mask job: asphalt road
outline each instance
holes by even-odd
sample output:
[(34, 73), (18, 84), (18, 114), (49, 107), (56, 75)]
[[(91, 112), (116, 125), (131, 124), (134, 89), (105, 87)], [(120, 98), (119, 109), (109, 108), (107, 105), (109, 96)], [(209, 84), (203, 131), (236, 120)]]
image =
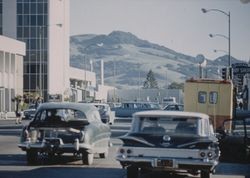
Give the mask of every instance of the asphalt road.
[[(93, 165), (89, 166), (83, 165), (79, 157), (74, 157), (71, 155), (65, 155), (61, 157), (49, 161), (45, 159), (45, 161), (41, 161), (38, 165), (34, 166), (28, 166), (26, 163), (26, 159), (25, 152), (22, 151), (16, 146), (19, 141), (19, 136), (22, 125), (15, 125), (14, 120), (0, 120), (0, 178), (70, 178), (86, 177), (95, 178), (126, 178), (126, 172), (115, 159), (115, 156), (118, 148), (121, 144), (121, 141), (117, 137), (125, 133), (129, 129), (130, 125), (128, 121), (124, 122), (117, 122), (111, 127), (112, 133), (112, 137), (111, 141), (113, 145), (110, 149), (108, 158), (104, 159), (97, 157), (94, 160)], [(213, 178), (250, 178), (250, 165), (233, 164), (225, 163), (220, 163), (217, 168), (215, 175), (210, 176)], [(153, 173), (142, 177), (149, 178), (166, 178), (170, 177), (183, 178), (190, 177), (192, 176), (184, 175), (179, 176), (173, 175), (157, 174)], [(24, 121), (24, 123), (28, 121)]]

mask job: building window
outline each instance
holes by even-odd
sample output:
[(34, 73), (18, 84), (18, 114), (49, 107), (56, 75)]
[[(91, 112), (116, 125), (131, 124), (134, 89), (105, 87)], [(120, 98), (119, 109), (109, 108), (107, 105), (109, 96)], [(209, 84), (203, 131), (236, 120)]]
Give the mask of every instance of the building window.
[(37, 18), (37, 24), (38, 26), (42, 26), (43, 24), (43, 16), (42, 15), (38, 15)]
[(36, 49), (36, 45), (37, 47), (36, 43), (37, 41), (35, 39), (31, 39), (30, 42), (30, 49)]
[(23, 32), (22, 27), (17, 27), (17, 36), (19, 37), (23, 37)]
[(201, 103), (206, 103), (207, 93), (204, 91), (199, 91), (198, 96), (198, 102)]
[(38, 11), (38, 14), (43, 14), (44, 13), (43, 4), (44, 3), (38, 3), (37, 5), (38, 9), (37, 7)]
[(30, 16), (28, 15), (24, 15), (23, 18), (23, 25), (25, 26), (29, 26), (30, 24), (30, 18), (29, 20)]
[(32, 35), (29, 37), (34, 38), (37, 36), (36, 30), (36, 27), (30, 27), (30, 33), (31, 31), (30, 35)]
[(30, 8), (29, 3), (24, 3), (23, 6), (24, 4), (23, 14), (30, 14)]
[(212, 104), (217, 104), (218, 96), (218, 92), (213, 91), (209, 93), (209, 103)]
[(30, 8), (31, 12), (29, 13), (33, 14), (36, 14), (37, 12), (37, 4), (36, 3), (32, 3), (31, 6), (31, 10)]
[(17, 3), (17, 14), (23, 14), (23, 4), (21, 3)]
[(24, 32), (23, 37), (25, 38), (29, 38), (29, 27), (24, 27), (23, 30), (24, 28)]
[(17, 20), (17, 24), (18, 26), (22, 26), (23, 24), (23, 19), (22, 15), (18, 15)]

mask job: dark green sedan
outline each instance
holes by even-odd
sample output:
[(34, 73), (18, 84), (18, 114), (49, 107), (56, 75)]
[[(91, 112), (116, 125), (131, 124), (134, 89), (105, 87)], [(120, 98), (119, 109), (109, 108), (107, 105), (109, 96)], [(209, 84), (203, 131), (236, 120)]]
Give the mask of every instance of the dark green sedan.
[(41, 155), (45, 155), (51, 158), (57, 155), (61, 155), (64, 153), (73, 153), (73, 155), (81, 155), (83, 164), (89, 165), (93, 163), (94, 154), (99, 154), (100, 158), (105, 158), (107, 156), (110, 143), (110, 136), (111, 134), (109, 126), (101, 121), (100, 115), (96, 107), (87, 104), (79, 103), (43, 103), (39, 107), (33, 120), (28, 125), (23, 128), (19, 144), (17, 145), (24, 151), (26, 151), (28, 165), (37, 163), (38, 159), (45, 156), (38, 156)]

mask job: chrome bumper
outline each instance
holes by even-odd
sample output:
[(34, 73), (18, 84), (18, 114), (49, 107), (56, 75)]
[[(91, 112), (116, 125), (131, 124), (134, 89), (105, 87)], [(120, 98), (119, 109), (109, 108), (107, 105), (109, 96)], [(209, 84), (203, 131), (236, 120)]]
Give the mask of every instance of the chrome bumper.
[(37, 149), (41, 150), (52, 149), (61, 149), (59, 150), (69, 149), (77, 151), (81, 150), (79, 149), (91, 150), (91, 146), (89, 144), (83, 143), (79, 143), (79, 140), (77, 139), (75, 139), (73, 144), (69, 143), (63, 143), (62, 139), (58, 139), (60, 140), (56, 143), (51, 143), (45, 140), (44, 140), (41, 142), (36, 142), (26, 141), (22, 143), (18, 144), (18, 147), (24, 150), (31, 149)]
[(162, 157), (164, 158), (146, 157), (123, 157), (120, 155), (115, 158), (122, 163), (132, 164), (149, 163), (152, 167), (153, 168), (161, 168), (172, 169), (176, 169), (180, 168), (180, 164), (182, 166), (202, 166), (207, 167), (211, 170), (215, 169), (214, 168), (218, 163), (218, 161), (216, 160), (202, 159), (190, 159), (174, 158)]

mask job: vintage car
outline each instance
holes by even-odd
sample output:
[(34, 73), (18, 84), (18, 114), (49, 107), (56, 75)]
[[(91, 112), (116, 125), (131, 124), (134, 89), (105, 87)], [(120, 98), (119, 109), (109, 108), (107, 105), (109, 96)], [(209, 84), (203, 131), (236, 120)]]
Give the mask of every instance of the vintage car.
[(183, 104), (173, 103), (171, 104), (169, 104), (164, 107), (163, 110), (172, 111), (183, 111), (184, 109), (184, 105)]
[(123, 102), (120, 107), (112, 108), (112, 111), (115, 111), (115, 116), (118, 117), (132, 117), (132, 115), (136, 112), (150, 110), (157, 110), (161, 109), (160, 105), (158, 103), (150, 102)]
[(92, 105), (80, 103), (42, 103), (39, 107), (33, 120), (28, 125), (23, 128), (21, 135), (20, 142), (18, 145), (23, 151), (26, 151), (27, 160), (28, 164), (35, 164), (41, 156), (39, 155), (47, 155), (48, 158), (52, 158), (56, 155), (60, 155), (64, 153), (72, 153), (75, 155), (81, 155), (83, 164), (89, 165), (93, 163), (94, 154), (99, 154), (100, 158), (105, 158), (107, 156), (110, 143), (110, 127), (102, 122), (98, 110)]
[(26, 108), (23, 112), (23, 116), (22, 114), (23, 119), (32, 120), (30, 119), (34, 118), (36, 111), (35, 104), (31, 104), (31, 106), (30, 104), (27, 110)]
[(223, 128), (217, 131), (221, 134), (220, 135), (219, 144), (221, 152), (220, 161), (224, 162), (243, 163), (250, 163), (250, 118), (243, 118), (241, 119), (229, 120), (225, 120), (223, 124)]
[(100, 114), (102, 122), (105, 123), (107, 123), (111, 125), (114, 124), (115, 116), (115, 112), (113, 111), (111, 111), (111, 109), (109, 105), (105, 103), (89, 103), (95, 106), (98, 110)]
[(116, 158), (124, 168), (127, 168), (127, 178), (135, 178), (139, 175), (153, 171), (161, 171), (167, 173), (176, 174), (185, 172), (196, 175), (200, 174), (202, 178), (209, 178), (218, 162), (220, 152), (219, 150), (218, 141), (209, 122), (209, 116), (204, 114), (187, 112), (171, 111), (162, 111), (146, 111), (135, 113), (133, 117), (132, 126), (130, 132), (119, 138), (123, 141), (123, 145), (118, 150)]

